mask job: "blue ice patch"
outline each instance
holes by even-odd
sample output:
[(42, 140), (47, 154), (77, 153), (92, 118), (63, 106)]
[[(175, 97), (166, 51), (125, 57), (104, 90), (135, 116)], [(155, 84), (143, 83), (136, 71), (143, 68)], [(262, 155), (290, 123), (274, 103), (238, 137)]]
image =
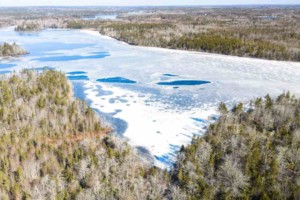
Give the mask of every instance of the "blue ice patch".
[(89, 80), (88, 76), (82, 75), (79, 75), (75, 76), (67, 76), (68, 79), (72, 81), (77, 80)]
[(121, 77), (110, 77), (112, 78), (107, 78), (97, 79), (98, 82), (109, 83), (125, 83), (132, 84), (137, 82), (135, 81)]
[(33, 59), (33, 60), (43, 62), (49, 62), (53, 61), (57, 62), (62, 61), (73, 61), (87, 59), (101, 59), (111, 55), (107, 52), (96, 52), (92, 54), (94, 55), (85, 56), (77, 55), (68, 56), (66, 55), (58, 56), (42, 57)]
[(0, 62), (0, 69), (5, 68), (11, 68), (17, 65), (15, 64), (1, 64)]
[(156, 83), (159, 85), (172, 86), (185, 86), (200, 85), (211, 83), (212, 82), (200, 80), (175, 80), (177, 81), (165, 82), (160, 82)]

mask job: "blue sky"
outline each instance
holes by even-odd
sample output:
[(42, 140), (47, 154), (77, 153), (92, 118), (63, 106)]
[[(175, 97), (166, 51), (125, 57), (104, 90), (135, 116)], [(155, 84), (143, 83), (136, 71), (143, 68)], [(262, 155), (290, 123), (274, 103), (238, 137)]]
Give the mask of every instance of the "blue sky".
[(54, 6), (67, 6), (65, 5), (72, 6), (109, 6), (111, 5), (126, 6), (153, 5), (227, 5), (240, 4), (238, 5), (245, 4), (300, 4), (300, 0), (221, 0), (223, 1), (217, 0), (0, 0), (0, 6), (48, 6), (46, 5)]

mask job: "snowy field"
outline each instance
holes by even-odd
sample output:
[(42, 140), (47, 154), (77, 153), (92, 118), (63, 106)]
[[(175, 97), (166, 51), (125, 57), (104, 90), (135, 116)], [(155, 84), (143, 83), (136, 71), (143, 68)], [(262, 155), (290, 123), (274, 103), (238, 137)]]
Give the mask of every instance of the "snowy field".
[(75, 95), (85, 100), (100, 113), (103, 118), (115, 128), (117, 134), (121, 135), (128, 139), (130, 144), (136, 147), (147, 158), (151, 157), (155, 165), (162, 167), (170, 167), (180, 147), (189, 143), (194, 135), (199, 135), (203, 134), (207, 125), (213, 121), (217, 113), (216, 108), (221, 101), (230, 106), (239, 101), (247, 102), (248, 100), (258, 96), (264, 96), (269, 93), (274, 96), (286, 91), (290, 91), (298, 95), (300, 94), (300, 63), (272, 61), (193, 52), (144, 47), (131, 46), (91, 31), (51, 30), (46, 30), (40, 33), (26, 34), (15, 33), (12, 28), (0, 29), (0, 42), (15, 42), (25, 47), (31, 54), (15, 58), (7, 58), (0, 60), (0, 73), (5, 74), (25, 68), (33, 68), (39, 70), (45, 66), (66, 72), (69, 79), (73, 82)]

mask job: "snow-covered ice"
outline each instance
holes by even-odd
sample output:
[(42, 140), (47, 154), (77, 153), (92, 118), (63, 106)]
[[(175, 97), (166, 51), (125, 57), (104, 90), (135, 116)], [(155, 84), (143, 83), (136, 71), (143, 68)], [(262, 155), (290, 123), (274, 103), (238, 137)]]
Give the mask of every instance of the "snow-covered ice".
[[(151, 154), (156, 165), (162, 167), (170, 167), (180, 147), (189, 143), (194, 135), (199, 135), (203, 134), (207, 125), (213, 121), (211, 117), (217, 114), (216, 109), (220, 102), (225, 102), (230, 106), (239, 101), (247, 102), (248, 100), (258, 96), (264, 96), (269, 93), (274, 96), (286, 91), (290, 91), (298, 95), (300, 94), (300, 63), (292, 62), (271, 61), (203, 53), (145, 47), (131, 46), (91, 31), (59, 30), (46, 30), (40, 33), (26, 35), (15, 33), (12, 28), (0, 29), (0, 42), (15, 42), (23, 46), (32, 54), (16, 58), (7, 58), (0, 60), (1, 69), (2, 71), (49, 66), (65, 72), (73, 72), (84, 71), (85, 80), (75, 80), (82, 85), (83, 95), (77, 95), (89, 101), (90, 105), (101, 113), (109, 115), (113, 119), (118, 119), (126, 122), (127, 126), (117, 133), (127, 138), (132, 146), (143, 148)], [(169, 82), (185, 80), (210, 81), (206, 84), (185, 86), (158, 85), (159, 82)], [(96, 79), (111, 78), (119, 77), (133, 81), (131, 83), (99, 83)], [(72, 77), (81, 74), (73, 73)]]

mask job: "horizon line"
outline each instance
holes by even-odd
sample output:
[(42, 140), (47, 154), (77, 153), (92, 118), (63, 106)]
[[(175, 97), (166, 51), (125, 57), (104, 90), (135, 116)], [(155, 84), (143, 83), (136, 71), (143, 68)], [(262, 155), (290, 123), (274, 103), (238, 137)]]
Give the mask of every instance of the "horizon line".
[(198, 7), (205, 6), (294, 6), (292, 5), (300, 6), (300, 1), (299, 3), (291, 4), (258, 4), (260, 3), (254, 4), (198, 4), (200, 5), (192, 4), (188, 4), (184, 5), (179, 4), (175, 5), (11, 5), (1, 6), (0, 4), (0, 8), (13, 7), (186, 7), (191, 6), (195, 7), (200, 6)]

